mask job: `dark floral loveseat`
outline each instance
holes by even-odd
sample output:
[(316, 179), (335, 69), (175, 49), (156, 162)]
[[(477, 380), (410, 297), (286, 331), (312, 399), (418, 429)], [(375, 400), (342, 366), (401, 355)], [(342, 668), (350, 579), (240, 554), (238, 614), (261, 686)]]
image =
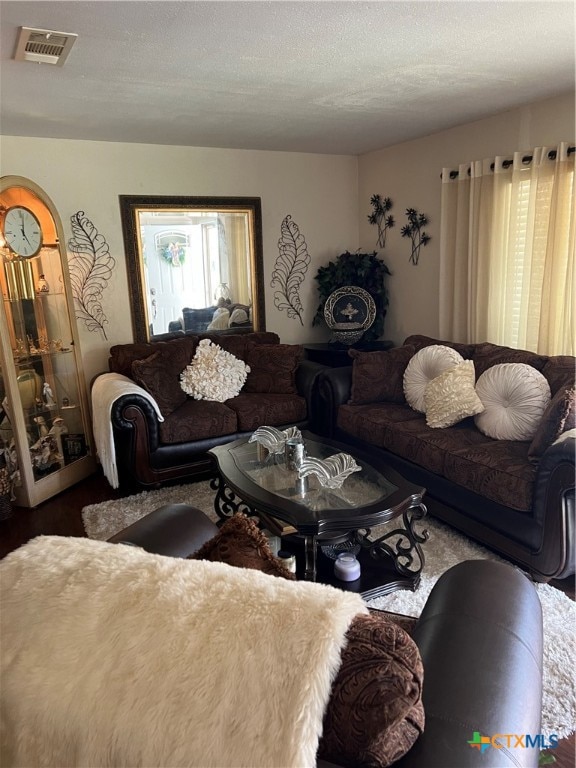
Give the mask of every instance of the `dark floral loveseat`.
[[(115, 400), (110, 410), (116, 459), (120, 484), (145, 487), (204, 474), (212, 468), (206, 452), (211, 448), (249, 434), (262, 425), (282, 427), (295, 424), (302, 428), (311, 428), (312, 398), (316, 376), (323, 366), (304, 359), (301, 345), (280, 344), (278, 335), (270, 332), (239, 334), (183, 334), (167, 340), (113, 346), (110, 351), (109, 370), (127, 377), (142, 388), (142, 392), (129, 392)], [(192, 359), (200, 339), (208, 339), (249, 365), (251, 370), (239, 395), (224, 402), (192, 399), (181, 389), (180, 374)], [(164, 419), (159, 421), (155, 405)]]
[[(324, 370), (318, 378), (320, 432), (370, 452), (378, 451), (391, 465), (408, 479), (427, 488), (426, 502), (432, 514), (518, 564), (537, 580), (565, 577), (574, 573), (575, 521), (575, 358), (570, 356), (550, 357), (487, 343), (461, 345), (415, 334), (407, 338), (402, 346), (387, 352), (351, 352), (351, 366)], [(472, 416), (446, 428), (433, 428), (427, 425), (426, 416), (407, 405), (402, 377), (411, 359), (420, 350), (430, 345), (443, 345), (455, 349), (464, 359), (473, 361), (477, 379), (491, 367), (507, 363), (523, 363), (539, 371), (549, 384), (551, 399), (543, 414), (536, 433), (531, 440), (493, 439), (480, 432)]]

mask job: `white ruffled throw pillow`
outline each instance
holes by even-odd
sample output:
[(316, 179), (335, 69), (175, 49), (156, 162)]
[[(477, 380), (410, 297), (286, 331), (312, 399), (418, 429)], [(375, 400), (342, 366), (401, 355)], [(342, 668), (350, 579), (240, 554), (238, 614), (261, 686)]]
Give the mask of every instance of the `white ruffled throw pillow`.
[(243, 386), (251, 368), (242, 361), (209, 340), (205, 339), (200, 341), (193, 359), (180, 375), (182, 390), (198, 401), (202, 399), (219, 402), (223, 402), (238, 395)]

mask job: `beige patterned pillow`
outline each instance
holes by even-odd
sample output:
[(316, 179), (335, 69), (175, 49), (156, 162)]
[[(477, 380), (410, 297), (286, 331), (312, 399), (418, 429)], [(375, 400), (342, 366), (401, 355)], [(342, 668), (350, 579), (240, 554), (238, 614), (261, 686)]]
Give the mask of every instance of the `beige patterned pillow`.
[(424, 398), (426, 411), (426, 420), (429, 427), (436, 428), (445, 428), (453, 425), (467, 417), (482, 413), (484, 407), (474, 388), (475, 380), (475, 372), (473, 360), (466, 360), (442, 373), (426, 385)]

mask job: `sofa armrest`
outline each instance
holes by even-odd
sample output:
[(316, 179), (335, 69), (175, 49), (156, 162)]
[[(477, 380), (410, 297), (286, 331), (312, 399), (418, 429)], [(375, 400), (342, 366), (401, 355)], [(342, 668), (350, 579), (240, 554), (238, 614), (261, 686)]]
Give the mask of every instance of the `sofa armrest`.
[[(464, 768), (481, 765), (485, 768), (505, 768), (509, 766), (538, 766), (539, 748), (515, 748), (516, 738), (507, 739), (506, 734), (529, 734), (534, 737), (540, 733), (541, 719), (543, 633), (541, 605), (533, 585), (519, 570), (507, 564), (486, 560), (464, 561), (445, 572), (433, 588), (412, 635), (422, 654), (424, 669), (423, 700), (426, 720), (424, 732), (411, 750), (396, 765), (400, 768)], [(468, 745), (475, 732), (490, 737), (502, 734), (479, 758), (479, 750)]]
[(115, 401), (111, 410), (111, 417), (113, 428), (120, 431), (132, 431), (138, 428), (138, 424), (145, 424), (148, 437), (148, 442), (152, 450), (157, 449), (159, 442), (158, 418), (153, 405), (147, 398), (136, 393), (131, 393), (122, 396)]
[(158, 449), (160, 442), (159, 423), (154, 407), (148, 399), (136, 393), (123, 395), (113, 403), (111, 411), (111, 420), (113, 428), (117, 467), (120, 479), (131, 476), (136, 465), (150, 466), (151, 454)]
[(542, 456), (539, 464), (540, 468), (554, 465), (560, 461), (570, 461), (573, 467), (575, 464), (576, 434), (576, 429), (571, 429), (561, 434), (546, 450)]
[(319, 375), (326, 370), (330, 370), (327, 366), (305, 359), (300, 362), (296, 370), (296, 386), (298, 394), (306, 399), (307, 411), (307, 418), (310, 429), (315, 432), (318, 432), (318, 424), (317, 419), (318, 409), (317, 402), (318, 398), (317, 393), (317, 383)]
[(575, 498), (576, 428), (563, 433), (546, 450), (540, 459), (534, 488), (533, 507), (534, 517), (546, 534), (539, 554), (539, 570), (543, 575), (561, 579), (573, 574), (575, 570), (576, 522)]
[(318, 395), (317, 400), (317, 406), (318, 413), (317, 420), (319, 433), (328, 437), (333, 437), (335, 432), (338, 410), (339, 406), (349, 401), (351, 395), (352, 379), (352, 365), (335, 368), (327, 368), (319, 374), (317, 386)]

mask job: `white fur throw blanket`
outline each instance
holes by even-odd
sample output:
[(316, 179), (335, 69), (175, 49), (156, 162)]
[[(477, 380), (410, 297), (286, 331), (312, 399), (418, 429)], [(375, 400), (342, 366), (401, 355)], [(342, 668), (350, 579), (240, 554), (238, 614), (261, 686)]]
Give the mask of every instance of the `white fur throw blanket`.
[(97, 377), (93, 384), (91, 393), (93, 426), (94, 437), (97, 454), (103, 469), (103, 473), (113, 488), (118, 488), (119, 484), (112, 427), (110, 416), (113, 403), (124, 394), (136, 393), (150, 401), (156, 412), (159, 421), (165, 421), (154, 398), (145, 390), (129, 378), (121, 374), (115, 373), (105, 373)]
[(325, 709), (347, 629), (354, 615), (367, 612), (360, 596), (319, 584), (290, 581), (218, 563), (176, 559), (149, 554), (138, 548), (85, 539), (50, 536), (36, 538), (0, 561), (0, 581), (2, 610), (0, 744), (3, 766), (68, 768), (72, 766), (133, 768), (250, 766), (303, 768), (314, 764)]

